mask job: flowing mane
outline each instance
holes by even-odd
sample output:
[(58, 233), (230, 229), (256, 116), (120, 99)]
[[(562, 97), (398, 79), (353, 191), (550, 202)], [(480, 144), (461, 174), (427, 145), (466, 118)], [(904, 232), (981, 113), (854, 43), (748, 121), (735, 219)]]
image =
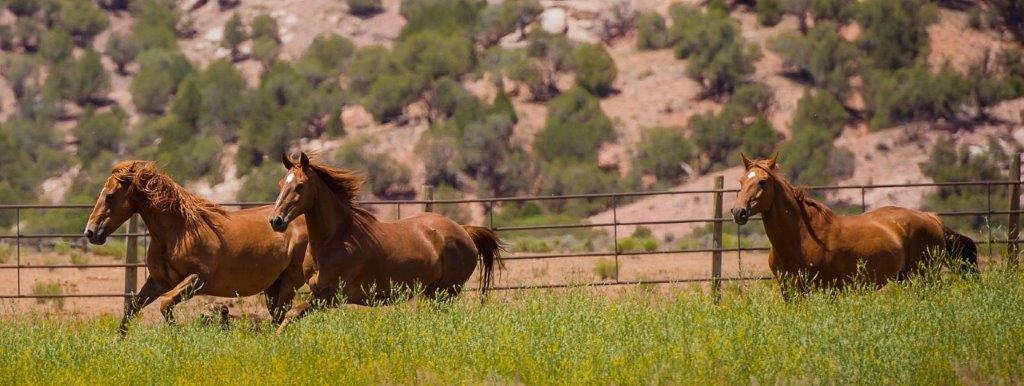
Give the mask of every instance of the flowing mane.
[(186, 239), (196, 240), (201, 230), (206, 229), (213, 231), (219, 235), (221, 223), (226, 217), (226, 213), (223, 208), (186, 190), (165, 174), (157, 169), (154, 163), (149, 161), (124, 161), (115, 165), (111, 176), (116, 180), (129, 186), (129, 192), (140, 192), (146, 199), (147, 205), (154, 210), (164, 212), (173, 212), (181, 216), (184, 220), (185, 227), (184, 232)]
[(357, 199), (361, 196), (361, 188), (366, 179), (360, 173), (349, 170), (332, 167), (317, 160), (310, 160), (309, 168), (316, 173), (329, 189), (341, 198), (348, 207), (352, 210), (354, 222), (358, 225), (365, 225), (371, 221), (376, 221), (376, 217), (371, 213), (357, 203)]
[(783, 176), (765, 165), (756, 162), (757, 166), (766, 172), (770, 176), (781, 184), (784, 188), (790, 192), (800, 208), (806, 213), (808, 208), (814, 208), (827, 222), (831, 222), (836, 216), (834, 212), (826, 205), (814, 199), (809, 195), (806, 187), (795, 187)]

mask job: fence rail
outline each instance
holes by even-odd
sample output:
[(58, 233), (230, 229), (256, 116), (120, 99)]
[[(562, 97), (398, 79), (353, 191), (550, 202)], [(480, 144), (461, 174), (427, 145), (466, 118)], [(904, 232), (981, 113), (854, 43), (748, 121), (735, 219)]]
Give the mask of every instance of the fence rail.
[[(424, 187), (421, 199), (362, 201), (364, 205), (393, 205), (399, 218), (403, 207), (416, 206), (431, 212), (441, 205), (471, 204), (484, 205), (488, 226), (499, 233), (604, 228), (611, 228), (612, 250), (602, 251), (540, 253), (514, 253), (504, 258), (512, 261), (599, 257), (613, 257), (616, 265), (615, 276), (612, 280), (581, 284), (575, 283), (546, 283), (497, 286), (495, 290), (515, 290), (533, 288), (558, 288), (583, 285), (592, 286), (610, 286), (679, 283), (710, 283), (716, 298), (722, 282), (770, 279), (762, 276), (724, 276), (722, 272), (722, 254), (734, 254), (740, 260), (743, 252), (761, 252), (769, 250), (768, 246), (744, 246), (739, 226), (736, 227), (736, 248), (723, 248), (725, 224), (733, 219), (723, 216), (725, 194), (734, 193), (738, 190), (723, 188), (723, 177), (717, 176), (712, 189), (680, 190), (585, 194), (555, 196), (528, 196), (468, 199), (434, 199), (432, 187)], [(125, 263), (83, 264), (27, 264), (22, 261), (23, 248), (28, 240), (59, 239), (85, 240), (82, 235), (57, 233), (27, 234), (22, 232), (23, 215), (29, 210), (73, 210), (90, 209), (92, 205), (82, 204), (58, 205), (22, 205), (0, 204), (0, 213), (14, 211), (15, 225), (13, 234), (0, 234), (0, 242), (14, 243), (15, 265), (0, 265), (0, 272), (15, 270), (17, 278), (15, 294), (0, 293), (0, 299), (91, 298), (114, 298), (131, 296), (137, 287), (139, 268), (145, 268), (145, 264), (138, 262), (149, 235), (138, 228), (138, 215), (129, 220), (128, 231), (111, 235), (110, 239), (124, 239), (126, 243)], [(843, 185), (813, 186), (806, 189), (818, 192), (852, 190), (859, 190), (861, 211), (867, 210), (866, 193), (875, 189), (962, 187), (984, 187), (987, 196), (986, 207), (969, 210), (940, 212), (943, 217), (983, 216), (990, 220), (994, 216), (1007, 216), (1008, 226), (1007, 239), (995, 239), (990, 229), (986, 239), (977, 242), (988, 245), (990, 250), (996, 244), (1006, 245), (1009, 257), (1015, 264), (1018, 247), (1018, 225), (1020, 213), (1020, 153), (1011, 164), (1010, 180), (928, 183)], [(610, 203), (611, 221), (586, 223), (495, 226), (494, 206), (514, 202), (582, 200), (607, 199)], [(23, 293), (22, 271), (41, 269), (71, 269), (125, 268), (124, 292), (47, 295)], [(619, 236), (620, 226), (712, 224), (712, 243), (711, 247), (644, 251), (626, 251), (621, 248)], [(710, 277), (648, 280), (628, 280), (619, 278), (620, 257), (647, 255), (685, 255), (698, 253), (711, 254)], [(712, 217), (623, 221), (619, 214), (624, 199), (657, 196), (665, 196), (669, 199), (679, 199), (696, 195), (713, 195), (713, 210)], [(1010, 187), (1006, 198), (1009, 210), (996, 210), (993, 205), (993, 187)], [(271, 204), (262, 202), (229, 202), (221, 204), (230, 207), (247, 207)], [(752, 222), (761, 220), (755, 216)]]

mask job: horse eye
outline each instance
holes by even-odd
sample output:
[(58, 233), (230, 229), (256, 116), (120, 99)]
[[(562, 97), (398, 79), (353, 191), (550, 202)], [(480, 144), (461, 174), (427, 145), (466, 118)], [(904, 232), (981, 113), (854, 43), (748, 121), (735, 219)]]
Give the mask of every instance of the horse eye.
[(105, 197), (105, 201), (109, 202), (113, 201), (114, 195), (112, 194), (107, 194)]
[(304, 186), (303, 184), (298, 184), (295, 189), (296, 193), (297, 193), (301, 194), (303, 190)]
[(766, 181), (764, 180), (762, 180), (758, 182), (758, 187), (762, 189), (765, 188), (766, 184)]

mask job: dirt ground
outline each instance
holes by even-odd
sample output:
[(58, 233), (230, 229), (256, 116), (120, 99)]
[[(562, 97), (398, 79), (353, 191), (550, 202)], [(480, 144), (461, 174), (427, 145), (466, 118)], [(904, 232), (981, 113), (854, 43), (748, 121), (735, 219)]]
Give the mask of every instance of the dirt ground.
[[(0, 265), (0, 296), (18, 295), (29, 295), (48, 293), (42, 288), (59, 286), (61, 294), (73, 295), (94, 294), (117, 294), (124, 288), (125, 268), (26, 268), (19, 271), (11, 268), (17, 263), (13, 255), (8, 262)], [(506, 260), (504, 268), (497, 273), (496, 286), (526, 286), (560, 284), (609, 283), (613, 279), (601, 279), (595, 268), (600, 260), (614, 261), (614, 255), (609, 256), (561, 258), (534, 260)], [(678, 280), (706, 278), (711, 276), (711, 253), (619, 256), (619, 281)], [(0, 299), (0, 317), (34, 312), (51, 315), (73, 316), (120, 315), (123, 309), (123, 300), (105, 296), (101, 298), (32, 299)], [(262, 296), (232, 299), (198, 296), (178, 307), (178, 316), (186, 318), (209, 312), (216, 307), (227, 305), (232, 316), (247, 315), (265, 315)], [(723, 255), (722, 270), (725, 277), (750, 277), (768, 275), (765, 254), (745, 252), (738, 256), (734, 252)], [(33, 248), (24, 248), (21, 255), (22, 265), (55, 265), (72, 264), (69, 256), (50, 251), (40, 251)], [(122, 264), (122, 259), (86, 254), (89, 264)], [(149, 321), (162, 320), (155, 307), (151, 306), (143, 311), (143, 318)], [(479, 281), (475, 274), (468, 284), (470, 291), (476, 291)], [(146, 276), (146, 268), (138, 268), (140, 288)]]

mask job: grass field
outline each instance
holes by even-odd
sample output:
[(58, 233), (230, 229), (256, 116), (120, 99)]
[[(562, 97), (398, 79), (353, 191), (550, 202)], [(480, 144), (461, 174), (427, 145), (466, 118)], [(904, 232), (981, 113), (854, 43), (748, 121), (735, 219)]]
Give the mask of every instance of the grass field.
[(255, 328), (238, 320), (228, 329), (192, 321), (173, 328), (147, 323), (136, 325), (125, 341), (116, 338), (114, 317), (63, 320), (28, 315), (0, 322), (0, 384), (25, 383), (179, 384), (330, 383), (358, 384), (595, 383), (638, 384), (661, 383), (892, 383), (1019, 383), (1024, 381), (1024, 276), (996, 269), (972, 281), (952, 276), (889, 287), (881, 291), (851, 291), (835, 295), (819, 294), (785, 304), (771, 283), (729, 288), (718, 306), (697, 289), (633, 288), (611, 293), (587, 289), (525, 292), (497, 296), (482, 306), (473, 296), (450, 304), (414, 302), (388, 308), (323, 312), (302, 320), (282, 336), (275, 336), (269, 327)]

